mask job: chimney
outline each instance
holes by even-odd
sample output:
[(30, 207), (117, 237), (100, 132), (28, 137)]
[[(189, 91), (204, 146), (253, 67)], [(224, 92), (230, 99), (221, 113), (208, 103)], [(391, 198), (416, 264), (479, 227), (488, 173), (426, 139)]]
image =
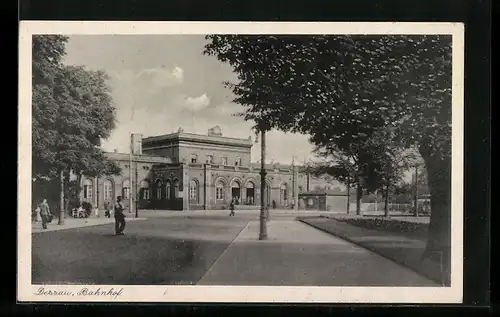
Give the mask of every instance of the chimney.
[(142, 155), (142, 134), (137, 134), (133, 133), (131, 137), (132, 147), (132, 154), (135, 155)]

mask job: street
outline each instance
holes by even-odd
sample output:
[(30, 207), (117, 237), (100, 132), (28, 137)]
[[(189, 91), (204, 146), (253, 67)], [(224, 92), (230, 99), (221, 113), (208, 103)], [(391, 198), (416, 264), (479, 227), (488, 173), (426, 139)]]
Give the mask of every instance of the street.
[(128, 221), (124, 236), (114, 236), (114, 224), (107, 224), (41, 233), (32, 233), (32, 283), (37, 284), (65, 284), (172, 285), (224, 285), (371, 286), (436, 286), (433, 282), (393, 262), (371, 252), (294, 220), (297, 215), (289, 213), (276, 213), (268, 223), (269, 240), (258, 242), (258, 212), (242, 212), (231, 218), (223, 211), (212, 213), (190, 213), (186, 215), (159, 213), (145, 213), (146, 220)]

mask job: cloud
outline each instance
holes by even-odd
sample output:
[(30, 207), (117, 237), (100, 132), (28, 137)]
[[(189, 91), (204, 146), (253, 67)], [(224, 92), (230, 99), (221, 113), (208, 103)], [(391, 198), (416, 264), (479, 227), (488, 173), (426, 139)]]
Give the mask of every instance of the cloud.
[(181, 81), (184, 79), (184, 71), (181, 67), (177, 66), (176, 66), (172, 72), (172, 75), (177, 79)]
[(194, 110), (195, 111), (203, 109), (209, 105), (211, 101), (207, 94), (203, 94), (197, 97), (186, 97), (185, 101), (190, 110)]
[(132, 88), (133, 89), (152, 94), (158, 93), (166, 88), (181, 84), (184, 82), (184, 71), (181, 67), (177, 66), (173, 69), (157, 68), (147, 68), (136, 72), (129, 70), (123, 70), (114, 73), (114, 81), (116, 86), (120, 86), (128, 89)]

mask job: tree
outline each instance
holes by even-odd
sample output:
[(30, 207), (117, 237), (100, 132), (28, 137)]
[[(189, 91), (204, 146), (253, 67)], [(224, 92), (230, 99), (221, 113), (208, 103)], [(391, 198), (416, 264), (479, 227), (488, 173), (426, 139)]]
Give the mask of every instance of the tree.
[(394, 191), (396, 185), (401, 182), (403, 176), (403, 172), (408, 169), (410, 163), (409, 162), (411, 155), (405, 154), (404, 151), (400, 151), (396, 148), (392, 148), (382, 154), (381, 166), (379, 171), (377, 172), (380, 176), (382, 182), (384, 202), (384, 216), (389, 216), (389, 205), (388, 207), (390, 193)]
[(281, 130), (309, 134), (312, 144), (325, 148), (332, 145), (337, 145), (349, 134), (351, 138), (368, 139), (376, 131), (384, 131), (389, 141), (403, 148), (416, 147), (423, 158), (428, 172), (432, 209), (425, 257), (437, 252), (442, 255), (446, 270), (444, 277), (449, 282), (451, 232), (450, 228), (451, 208), (450, 204), (451, 102), (451, 36), (434, 35), (362, 36), (256, 36), (210, 35), (204, 51), (231, 65), (238, 76), (238, 83), (227, 83), (236, 97), (234, 101), (246, 107), (242, 115), (247, 121), (262, 116), (270, 126)]
[(349, 193), (351, 186), (356, 186), (356, 214), (361, 215), (361, 200), (363, 192), (363, 185), (366, 172), (364, 168), (367, 165), (357, 157), (355, 153), (346, 153), (339, 150), (335, 151), (325, 151), (318, 148), (315, 151), (318, 155), (323, 157), (325, 161), (316, 162), (309, 167), (309, 173), (315, 176), (318, 176), (327, 174), (344, 183), (348, 188)]
[(32, 102), (33, 112), (32, 124), (33, 128), (33, 175), (46, 177), (59, 183), (61, 194), (59, 224), (63, 223), (68, 200), (70, 193), (68, 186), (71, 174), (77, 175), (78, 182), (83, 173), (90, 176), (98, 176), (104, 174), (115, 174), (119, 172), (119, 167), (107, 159), (100, 148), (101, 140), (108, 138), (115, 125), (115, 111), (107, 84), (107, 75), (101, 71), (91, 71), (82, 67), (62, 65), (62, 59), (65, 53), (64, 48), (67, 38), (59, 36), (38, 35), (33, 37), (33, 98)]

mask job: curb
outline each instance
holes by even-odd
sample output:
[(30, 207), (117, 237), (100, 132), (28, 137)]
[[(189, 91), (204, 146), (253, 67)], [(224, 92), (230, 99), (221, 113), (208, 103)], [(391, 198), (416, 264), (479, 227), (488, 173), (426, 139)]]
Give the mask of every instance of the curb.
[[(351, 243), (378, 255), (408, 269), (437, 283), (441, 287), (448, 287), (445, 285), (438, 279), (422, 272), (407, 264), (392, 257), (390, 257), (374, 249), (355, 241), (349, 237), (343, 235), (328, 231), (313, 224), (309, 223), (303, 219), (296, 218), (297, 220), (316, 229), (326, 233), (335, 236)], [(336, 219), (331, 219), (334, 220)]]
[[(41, 231), (38, 231), (34, 232), (32, 227), (31, 232), (31, 234), (40, 234), (44, 233), (60, 231), (67, 230), (82, 228), (97, 226), (104, 225), (114, 224), (114, 221), (113, 221), (102, 223), (97, 223), (81, 225), (69, 227), (61, 228), (55, 227), (57, 228), (45, 230), (39, 229)], [(145, 220), (149, 218), (132, 218), (126, 221), (136, 221)]]

